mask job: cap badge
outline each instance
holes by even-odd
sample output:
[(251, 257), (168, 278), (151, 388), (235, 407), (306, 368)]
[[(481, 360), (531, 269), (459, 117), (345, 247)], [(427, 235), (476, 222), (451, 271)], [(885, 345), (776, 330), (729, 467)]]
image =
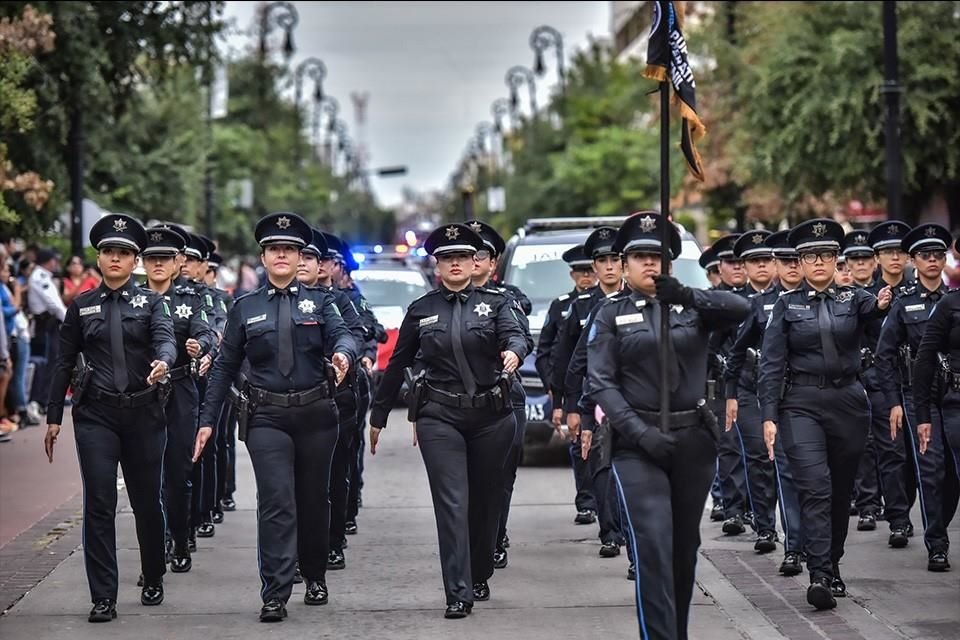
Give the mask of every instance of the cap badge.
[(824, 223), (817, 223), (813, 225), (812, 230), (814, 236), (818, 237), (822, 237), (825, 235), (827, 228)]
[(602, 240), (606, 240), (610, 237), (611, 233), (609, 229), (600, 229), (598, 232), (598, 238)]
[(474, 309), (474, 312), (479, 316), (485, 317), (489, 317), (492, 310), (491, 306), (484, 302), (479, 302)]
[(455, 227), (451, 226), (446, 228), (446, 238), (449, 240), (456, 240), (459, 236), (459, 230)]
[(641, 232), (648, 233), (652, 231), (656, 228), (656, 220), (649, 215), (640, 219)]
[(298, 309), (303, 313), (312, 313), (315, 311), (316, 307), (315, 303), (311, 300), (307, 299), (303, 299), (298, 304)]
[(888, 235), (893, 236), (897, 235), (899, 233), (900, 229), (899, 225), (891, 225), (888, 229)]
[(289, 217), (285, 216), (282, 216), (277, 219), (277, 227), (282, 230), (284, 230), (290, 227), (291, 221)]
[(113, 222), (113, 227), (116, 232), (122, 232), (126, 230), (127, 226), (127, 222), (122, 219), (118, 219)]
[(150, 235), (150, 240), (153, 242), (161, 242), (163, 239), (163, 234), (162, 234), (158, 232), (155, 232)]
[(932, 238), (936, 236), (936, 229), (933, 227), (929, 227), (925, 230), (925, 234), (927, 238)]
[(859, 234), (854, 237), (854, 243), (862, 245), (866, 243), (866, 236), (862, 234)]
[(482, 225), (478, 222), (474, 222), (468, 226), (475, 232), (479, 234), (480, 233), (482, 229)]
[(762, 234), (754, 234), (752, 238), (752, 240), (753, 244), (758, 245), (763, 243), (764, 237)]

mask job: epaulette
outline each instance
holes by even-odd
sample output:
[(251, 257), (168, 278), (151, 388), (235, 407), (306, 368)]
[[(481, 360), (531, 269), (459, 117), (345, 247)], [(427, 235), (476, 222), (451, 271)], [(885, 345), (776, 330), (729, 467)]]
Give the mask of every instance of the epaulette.
[(477, 290), (484, 293), (488, 293), (503, 296), (507, 295), (506, 290), (499, 288), (493, 288), (486, 285), (477, 289)]
[(584, 293), (577, 296), (577, 299), (588, 299), (593, 297), (593, 293)]
[(430, 291), (417, 298), (410, 303), (411, 305), (419, 301), (440, 293), (440, 289), (438, 288)]
[(556, 299), (556, 301), (561, 302), (568, 300), (571, 296), (568, 294), (563, 294)]
[(243, 294), (235, 299), (235, 304), (242, 300), (257, 294), (265, 290), (267, 286), (262, 286)]

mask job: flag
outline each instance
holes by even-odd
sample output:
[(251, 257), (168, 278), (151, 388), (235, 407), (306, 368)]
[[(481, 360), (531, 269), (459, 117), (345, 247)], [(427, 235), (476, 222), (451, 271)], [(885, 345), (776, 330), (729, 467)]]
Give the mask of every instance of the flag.
[(687, 58), (687, 46), (680, 30), (679, 19), (674, 7), (674, 2), (667, 0), (658, 0), (653, 3), (653, 18), (648, 42), (647, 63), (643, 76), (663, 83), (669, 78), (674, 90), (674, 98), (679, 103), (682, 122), (681, 147), (691, 173), (700, 181), (704, 180), (701, 156), (696, 148), (695, 143), (706, 134), (706, 130), (696, 111), (695, 84), (692, 71)]

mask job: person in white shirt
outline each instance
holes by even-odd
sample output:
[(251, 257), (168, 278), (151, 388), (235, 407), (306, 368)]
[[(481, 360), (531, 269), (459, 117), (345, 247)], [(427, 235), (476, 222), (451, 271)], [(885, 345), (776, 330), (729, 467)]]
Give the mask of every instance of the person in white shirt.
[(59, 257), (50, 249), (42, 249), (37, 252), (37, 262), (28, 279), (28, 309), (34, 320), (34, 353), (44, 358), (38, 364), (31, 390), (31, 400), (37, 402), (41, 408), (45, 407), (52, 373), (59, 353), (59, 329), (67, 311), (59, 290), (53, 279), (53, 273), (59, 271)]

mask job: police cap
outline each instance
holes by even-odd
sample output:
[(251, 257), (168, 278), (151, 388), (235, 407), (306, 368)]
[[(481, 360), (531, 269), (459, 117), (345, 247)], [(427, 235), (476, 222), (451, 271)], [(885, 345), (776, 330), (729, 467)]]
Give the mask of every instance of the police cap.
[(296, 214), (288, 212), (278, 212), (269, 214), (258, 221), (255, 230), (255, 238), (261, 247), (280, 244), (303, 248), (312, 238), (312, 230), (310, 226), (303, 218)]
[(488, 248), (481, 237), (470, 228), (463, 224), (455, 223), (439, 227), (429, 234), (424, 243), (425, 250), (431, 255), (436, 256), (451, 253), (468, 253), (473, 254), (479, 250)]
[(772, 233), (766, 230), (752, 230), (741, 235), (734, 244), (733, 251), (735, 257), (744, 260), (760, 257), (771, 257), (773, 254), (772, 248), (767, 245), (765, 241)]
[(668, 256), (671, 260), (679, 257), (682, 250), (682, 241), (679, 232), (674, 224), (664, 220), (660, 213), (651, 210), (634, 213), (624, 221), (616, 235), (613, 247), (614, 251), (623, 255), (631, 253), (662, 253), (662, 225), (666, 223), (670, 226), (668, 230), (670, 243)]
[(789, 242), (800, 254), (809, 253), (825, 250), (839, 251), (841, 243), (844, 237), (844, 231), (842, 226), (832, 219), (818, 218), (802, 222), (791, 230), (789, 236)]
[(125, 214), (110, 214), (103, 217), (94, 224), (90, 231), (89, 236), (90, 243), (98, 250), (109, 247), (123, 248), (140, 253), (147, 244), (147, 236), (143, 225), (137, 220)]

